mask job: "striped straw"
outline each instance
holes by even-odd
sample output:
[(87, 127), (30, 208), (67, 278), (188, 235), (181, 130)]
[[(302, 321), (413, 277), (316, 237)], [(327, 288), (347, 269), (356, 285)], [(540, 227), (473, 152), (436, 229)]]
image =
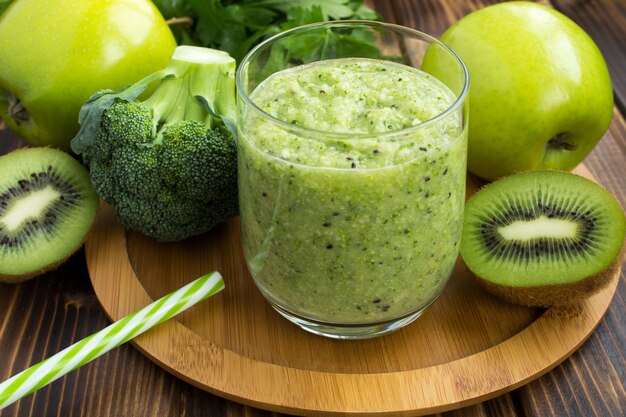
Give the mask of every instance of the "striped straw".
[(10, 378), (0, 384), (0, 410), (96, 358), (163, 322), (223, 289), (224, 285), (221, 275), (217, 272), (213, 272), (202, 277), (169, 294), (134, 313), (130, 314), (100, 331), (80, 341), (47, 359)]

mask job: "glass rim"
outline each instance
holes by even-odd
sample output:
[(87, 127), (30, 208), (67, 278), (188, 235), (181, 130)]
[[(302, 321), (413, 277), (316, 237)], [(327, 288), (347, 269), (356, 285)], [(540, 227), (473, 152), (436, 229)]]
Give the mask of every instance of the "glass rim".
[[(252, 110), (264, 118), (288, 131), (304, 133), (306, 135), (324, 135), (339, 139), (357, 139), (403, 135), (422, 129), (437, 123), (456, 110), (466, 99), (469, 89), (469, 73), (465, 64), (457, 53), (438, 39), (428, 34), (412, 28), (392, 23), (374, 21), (370, 20), (337, 20), (335, 21), (327, 21), (303, 25), (280, 32), (261, 42), (248, 52), (241, 61), (236, 72), (236, 83), (237, 93)], [(321, 130), (292, 124), (269, 114), (261, 109), (253, 102), (248, 93), (244, 93), (242, 78), (242, 70), (247, 62), (251, 61), (261, 50), (269, 44), (294, 33), (320, 27), (332, 27), (339, 27), (362, 26), (376, 28), (387, 28), (392, 29), (397, 33), (404, 31), (423, 37), (427, 40), (438, 45), (454, 57), (460, 65), (464, 78), (462, 91), (452, 104), (445, 110), (433, 117), (416, 125), (399, 129), (381, 132), (354, 133), (350, 132), (337, 132)]]

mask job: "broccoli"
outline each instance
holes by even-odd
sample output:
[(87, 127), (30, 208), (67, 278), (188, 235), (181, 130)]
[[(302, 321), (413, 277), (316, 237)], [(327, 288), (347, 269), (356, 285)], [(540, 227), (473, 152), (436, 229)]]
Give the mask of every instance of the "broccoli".
[[(114, 207), (117, 216), (125, 226), (161, 241), (175, 241), (203, 233), (238, 212), (235, 134), (235, 120), (236, 108), (234, 72), (236, 62), (225, 52), (198, 47), (182, 46), (176, 49), (167, 67), (119, 91), (104, 90), (94, 94), (81, 109), (79, 116), (80, 130), (71, 143), (72, 150), (81, 156), (88, 167), (93, 185), (100, 197)], [(150, 96), (142, 101), (136, 100), (146, 89), (158, 81), (158, 85)]]

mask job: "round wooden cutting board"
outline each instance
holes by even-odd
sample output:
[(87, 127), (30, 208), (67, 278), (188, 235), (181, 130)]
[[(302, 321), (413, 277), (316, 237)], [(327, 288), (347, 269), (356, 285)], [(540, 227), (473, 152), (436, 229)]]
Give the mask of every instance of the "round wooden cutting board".
[[(472, 279), (463, 264), (459, 261), (442, 296), (418, 320), (401, 330), (383, 337), (360, 341), (331, 340), (305, 332), (278, 315), (262, 297), (248, 274), (240, 247), (238, 219), (233, 219), (203, 236), (172, 244), (163, 244), (125, 230), (115, 219), (110, 207), (103, 205), (96, 224), (86, 244), (88, 268), (97, 296), (111, 319), (116, 320), (205, 273), (216, 270), (224, 276), (226, 290), (133, 341), (135, 346), (166, 370), (198, 387), (224, 397), (260, 408), (293, 414), (322, 416), (359, 414), (383, 416), (418, 415), (440, 412), (482, 401), (518, 387), (550, 370), (576, 350), (593, 331), (607, 309), (617, 286), (617, 279), (599, 293), (572, 309), (531, 309), (502, 302), (483, 291)], [(467, 191), (476, 190), (477, 183), (470, 179)], [(576, 173), (591, 177), (583, 166)]]

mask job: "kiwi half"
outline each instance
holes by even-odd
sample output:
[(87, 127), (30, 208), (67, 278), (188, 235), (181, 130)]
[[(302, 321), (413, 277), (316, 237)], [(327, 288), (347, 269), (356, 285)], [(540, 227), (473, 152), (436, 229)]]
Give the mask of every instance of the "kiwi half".
[(86, 169), (69, 155), (61, 151), (48, 148), (29, 148), (14, 151), (0, 158), (0, 282), (19, 282), (56, 267), (80, 247), (95, 218), (99, 199), (92, 187)]
[(509, 176), (484, 187), (467, 202), (460, 251), (462, 258), (469, 269), (487, 289), (509, 301), (530, 306), (571, 305), (592, 294), (610, 282), (624, 258), (625, 217), (621, 207), (611, 194), (590, 180), (570, 173), (554, 171), (533, 171)]

